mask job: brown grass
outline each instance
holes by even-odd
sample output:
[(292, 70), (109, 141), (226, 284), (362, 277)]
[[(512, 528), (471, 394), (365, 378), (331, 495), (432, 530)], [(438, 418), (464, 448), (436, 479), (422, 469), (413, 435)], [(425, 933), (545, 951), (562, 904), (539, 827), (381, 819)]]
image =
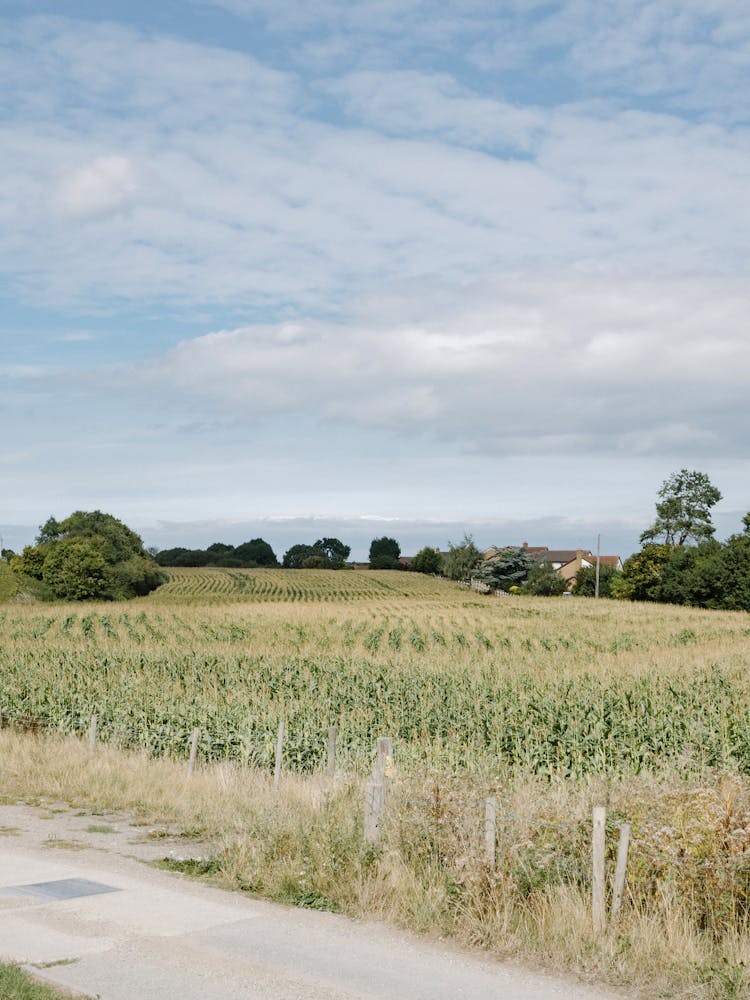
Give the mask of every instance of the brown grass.
[(692, 850), (745, 854), (737, 831), (750, 817), (748, 781), (731, 774), (698, 782), (666, 775), (546, 783), (534, 778), (518, 779), (500, 788), (500, 819), (497, 868), (490, 872), (482, 857), (481, 803), (475, 800), (483, 791), (446, 775), (427, 773), (395, 778), (381, 847), (373, 850), (362, 846), (362, 785), (360, 779), (285, 775), (277, 798), (267, 774), (226, 764), (200, 768), (190, 780), (183, 765), (100, 747), (92, 759), (83, 743), (71, 738), (23, 735), (6, 730), (0, 733), (0, 793), (5, 801), (62, 801), (91, 812), (128, 811), (138, 820), (212, 842), (210, 862), (180, 867), (225, 887), (254, 893), (286, 903), (381, 919), (430, 935), (447, 936), (505, 958), (517, 958), (615, 984), (629, 984), (643, 995), (701, 999), (748, 996), (750, 947), (745, 924), (730, 914), (711, 926), (695, 911), (695, 883), (688, 884), (689, 868), (677, 870), (643, 869), (643, 859), (632, 864), (633, 880), (619, 931), (600, 942), (592, 934), (588, 882), (588, 822), (592, 804), (606, 801), (611, 816), (632, 818), (636, 835), (645, 846), (682, 858)]

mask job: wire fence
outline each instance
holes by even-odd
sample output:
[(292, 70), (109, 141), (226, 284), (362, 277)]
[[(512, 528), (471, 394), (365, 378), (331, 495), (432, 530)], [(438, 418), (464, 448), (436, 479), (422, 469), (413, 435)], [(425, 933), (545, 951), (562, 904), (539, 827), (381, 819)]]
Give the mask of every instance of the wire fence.
[[(750, 838), (731, 848), (707, 852), (678, 838), (667, 850), (658, 834), (658, 817), (642, 817), (633, 837), (628, 822), (607, 822), (605, 810), (569, 818), (514, 811), (490, 786), (475, 796), (437, 785), (427, 789), (415, 788), (415, 778), (394, 768), (393, 740), (382, 738), (368, 749), (347, 747), (336, 726), (329, 726), (326, 741), (287, 733), (283, 721), (276, 732), (223, 734), (222, 750), (231, 734), (233, 759), (273, 775), (273, 788), (278, 793), (285, 768), (295, 769), (296, 754), (305, 752), (305, 771), (324, 773), (334, 782), (337, 776), (368, 777), (363, 799), (363, 839), (366, 846), (377, 849), (387, 844), (409, 847), (416, 841), (447, 865), (471, 862), (488, 877), (513, 881), (523, 894), (558, 885), (571, 885), (591, 893), (592, 921), (597, 934), (609, 933), (617, 926), (623, 906), (636, 908), (657, 900), (680, 900), (700, 928), (719, 935), (729, 928), (750, 930)], [(149, 734), (160, 755), (186, 760), (188, 777), (200, 766), (208, 766), (228, 755), (212, 753), (214, 737), (203, 727), (125, 727), (101, 722), (94, 713), (85, 724), (81, 715), (69, 728), (87, 742), (93, 755), (101, 742), (123, 749), (144, 748), (144, 735)], [(12, 718), (0, 710), (0, 726), (31, 732), (46, 731), (43, 723), (25, 718)]]

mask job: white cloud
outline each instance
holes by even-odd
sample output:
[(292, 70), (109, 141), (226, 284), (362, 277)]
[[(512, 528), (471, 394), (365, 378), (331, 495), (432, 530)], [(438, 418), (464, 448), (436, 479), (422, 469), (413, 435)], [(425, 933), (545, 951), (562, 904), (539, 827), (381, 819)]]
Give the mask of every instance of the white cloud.
[(59, 185), (56, 201), (62, 211), (73, 218), (84, 219), (104, 216), (123, 209), (134, 202), (139, 187), (135, 169), (126, 157), (112, 155), (98, 157), (91, 162), (64, 176)]
[(642, 455), (667, 452), (678, 453), (689, 453), (710, 451), (715, 453), (721, 450), (721, 442), (719, 433), (682, 423), (673, 424), (669, 423), (660, 427), (622, 434), (618, 439), (623, 449)]
[(93, 332), (84, 330), (73, 330), (54, 335), (50, 339), (54, 341), (65, 343), (87, 343), (95, 341), (97, 338)]
[(444, 72), (361, 70), (323, 84), (351, 117), (345, 125), (320, 119), (320, 88), (245, 55), (138, 33), (118, 26), (42, 19), (29, 21), (15, 35), (20, 54), (9, 79), (8, 102), (24, 110), (23, 120), (8, 119), (0, 131), (5, 156), (0, 166), (0, 267), (30, 301), (107, 310), (113, 302), (168, 303), (177, 308), (229, 305), (238, 312), (287, 309), (293, 314), (340, 311), (351, 297), (424, 276), (467, 281), (533, 263), (543, 268), (596, 259), (660, 271), (743, 271), (748, 259), (750, 134), (747, 129), (693, 122), (669, 115), (618, 110), (611, 102), (544, 108), (485, 97)]
[(750, 61), (750, 20), (735, 0), (621, 0), (616, 4), (602, 4), (600, 0), (552, 0), (548, 2), (506, 0), (502, 5), (484, 0), (417, 0), (407, 3), (378, 0), (326, 0), (311, 6), (294, 0), (195, 0), (259, 21), (276, 36), (296, 39), (292, 50), (300, 63), (340, 71), (342, 66), (386, 70), (449, 59), (456, 71), (463, 72), (465, 59), (486, 74), (488, 94), (500, 84), (514, 88), (513, 73), (525, 89), (536, 89), (541, 94), (560, 89), (663, 101), (665, 106), (711, 112), (736, 121), (746, 120), (750, 103), (745, 78)]
[(456, 443), (467, 452), (527, 454), (582, 452), (682, 454), (705, 451), (730, 455), (747, 446), (745, 374), (750, 367), (746, 322), (750, 303), (743, 280), (721, 277), (650, 278), (610, 272), (592, 273), (580, 270), (557, 273), (515, 273), (485, 284), (456, 288), (415, 324), (400, 317), (412, 307), (392, 299), (379, 311), (372, 301), (348, 323), (312, 322), (221, 331), (183, 342), (140, 373), (142, 378), (214, 401), (235, 414), (312, 413), (325, 422), (428, 435)]
[(340, 100), (345, 111), (352, 119), (396, 135), (416, 135), (435, 134), (446, 140), (470, 146), (505, 148), (517, 152), (526, 152), (532, 149), (534, 136), (547, 124), (547, 115), (537, 107), (520, 107), (503, 100), (487, 98), (460, 85), (449, 75), (403, 70), (399, 71), (361, 71), (320, 83), (321, 88)]

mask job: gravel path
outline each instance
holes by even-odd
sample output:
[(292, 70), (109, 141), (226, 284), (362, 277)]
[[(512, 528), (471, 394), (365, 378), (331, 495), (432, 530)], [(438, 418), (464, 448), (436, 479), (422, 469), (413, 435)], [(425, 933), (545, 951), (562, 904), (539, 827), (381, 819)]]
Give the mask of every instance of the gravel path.
[(442, 943), (429, 942), (377, 924), (355, 922), (336, 915), (287, 908), (217, 889), (141, 864), (162, 857), (200, 857), (207, 845), (170, 838), (167, 831), (134, 826), (126, 815), (78, 815), (62, 804), (40, 807), (0, 806), (0, 958), (23, 963), (43, 979), (103, 1000), (488, 1000), (613, 1000), (616, 994), (478, 958)]

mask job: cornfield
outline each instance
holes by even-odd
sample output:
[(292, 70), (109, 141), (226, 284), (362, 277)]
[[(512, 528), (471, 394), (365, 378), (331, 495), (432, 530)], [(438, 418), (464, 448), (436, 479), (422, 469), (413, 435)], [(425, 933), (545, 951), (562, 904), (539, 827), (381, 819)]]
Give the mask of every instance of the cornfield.
[[(175, 570), (167, 587), (127, 605), (0, 604), (0, 711), (15, 724), (0, 731), (6, 760), (0, 792), (11, 797), (32, 795), (159, 815), (171, 811), (189, 831), (197, 822), (223, 846), (209, 861), (222, 883), (290, 902), (379, 917), (509, 954), (532, 956), (612, 980), (642, 984), (645, 994), (711, 1000), (750, 993), (750, 678), (750, 620), (746, 614), (582, 599), (493, 598), (417, 574), (260, 570)], [(592, 805), (607, 804), (609, 827), (607, 865), (612, 872), (618, 822), (633, 824), (626, 900), (620, 933), (603, 944), (590, 936), (590, 821)], [(384, 851), (361, 850), (362, 792), (377, 736), (393, 737), (397, 775), (383, 822)], [(340, 781), (285, 775), (278, 800), (270, 780), (278, 722), (285, 721), (284, 769), (302, 776), (323, 767), (329, 725), (337, 725)], [(485, 795), (497, 796), (496, 863), (489, 867), (481, 853)], [(191, 732), (198, 727), (200, 760), (220, 763), (184, 777)], [(84, 733), (94, 713), (103, 747), (91, 755), (83, 742), (56, 735)], [(27, 740), (17, 729), (51, 730), (49, 738)], [(157, 761), (117, 749), (144, 749)]]
[(337, 724), (342, 758), (352, 768), (367, 768), (376, 736), (393, 736), (402, 766), (430, 764), (458, 773), (573, 776), (654, 770), (668, 760), (689, 771), (726, 766), (750, 773), (750, 704), (747, 675), (750, 623), (746, 615), (587, 600), (481, 597), (455, 585), (413, 574), (260, 570), (175, 570), (168, 585), (149, 598), (123, 605), (7, 605), (0, 613), (0, 707), (5, 715), (28, 725), (79, 733), (97, 713), (101, 738), (121, 746), (146, 748), (152, 755), (182, 756), (193, 727), (200, 727), (203, 759), (233, 759), (270, 767), (278, 721), (286, 722), (285, 766), (307, 772), (322, 764), (328, 725)]

